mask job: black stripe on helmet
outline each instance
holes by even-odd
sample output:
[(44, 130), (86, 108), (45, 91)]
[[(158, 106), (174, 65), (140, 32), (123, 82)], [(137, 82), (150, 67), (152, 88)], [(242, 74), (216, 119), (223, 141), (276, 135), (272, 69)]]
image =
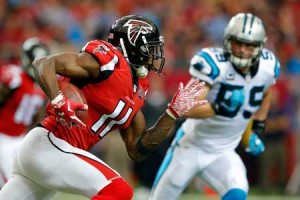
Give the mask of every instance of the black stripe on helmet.
[(242, 32), (244, 33), (246, 28), (247, 20), (247, 14), (244, 14), (244, 17), (243, 28)]

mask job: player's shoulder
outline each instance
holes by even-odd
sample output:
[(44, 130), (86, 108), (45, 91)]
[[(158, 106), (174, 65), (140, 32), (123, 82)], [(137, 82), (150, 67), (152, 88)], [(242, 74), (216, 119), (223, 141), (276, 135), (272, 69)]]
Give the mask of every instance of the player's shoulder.
[(228, 60), (224, 53), (223, 49), (218, 47), (210, 47), (208, 48), (204, 48), (200, 50), (192, 57), (191, 62), (192, 63), (202, 63), (208, 65), (212, 67), (219, 68), (221, 64), (222, 65), (225, 64)]
[(118, 63), (119, 59), (123, 57), (121, 55), (120, 57), (120, 52), (118, 51), (116, 47), (105, 41), (101, 40), (91, 40), (93, 41), (89, 41), (82, 49), (81, 52), (86, 52), (92, 55), (102, 66), (111, 63), (110, 67), (111, 66), (113, 66)]
[(202, 54), (201, 53), (201, 52), (204, 53), (206, 53), (210, 55), (220, 54), (224, 54), (223, 48), (219, 47), (215, 46), (217, 47), (208, 47), (204, 48), (197, 52), (198, 53)]
[(199, 56), (197, 57), (202, 57), (207, 59), (211, 59), (217, 62), (218, 62), (220, 56), (224, 56), (224, 53), (223, 48), (217, 47), (206, 47), (201, 49), (195, 53), (194, 57)]
[(265, 48), (262, 51), (261, 56), (259, 62), (259, 68), (265, 73), (275, 77), (276, 79), (279, 75), (280, 69), (280, 63), (278, 59), (274, 53), (270, 50)]
[(222, 71), (226, 70), (230, 65), (228, 65), (228, 60), (224, 53), (223, 49), (219, 47), (207, 47), (209, 48), (204, 48), (198, 51), (192, 58), (190, 62), (190, 73), (194, 76), (206, 80), (206, 78), (213, 80), (217, 79), (222, 73)]
[(81, 52), (87, 52), (92, 54), (96, 54), (109, 55), (111, 51), (117, 49), (114, 46), (107, 42), (102, 40), (93, 40), (86, 43), (81, 50)]

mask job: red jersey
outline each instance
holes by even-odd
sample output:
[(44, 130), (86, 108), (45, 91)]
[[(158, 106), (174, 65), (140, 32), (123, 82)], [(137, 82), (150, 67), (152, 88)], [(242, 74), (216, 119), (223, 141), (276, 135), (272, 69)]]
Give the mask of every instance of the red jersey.
[(6, 134), (12, 136), (19, 136), (27, 131), (28, 127), (33, 124), (33, 119), (37, 113), (43, 106), (46, 96), (40, 88), (34, 81), (31, 77), (26, 74), (20, 66), (14, 65), (5, 65), (0, 68), (0, 84), (6, 85), (12, 92), (11, 96), (0, 106), (0, 134)]
[(55, 115), (51, 106), (48, 103), (47, 110), (47, 115), (48, 115), (42, 123), (43, 126), (52, 132), (58, 137), (66, 141), (72, 145), (81, 149), (88, 150), (99, 141), (107, 134), (113, 130), (127, 128), (130, 124), (133, 117), (143, 105), (149, 84), (148, 79), (145, 78), (134, 81), (130, 67), (120, 51), (105, 41), (96, 40), (88, 43), (83, 47), (82, 51), (90, 53), (99, 63), (100, 69), (99, 77), (95, 79), (89, 78), (90, 79), (70, 80), (64, 80), (69, 81), (81, 89), (86, 98), (88, 106), (88, 119), (86, 129), (82, 129), (75, 127), (69, 129), (65, 126), (63, 126), (55, 121)]

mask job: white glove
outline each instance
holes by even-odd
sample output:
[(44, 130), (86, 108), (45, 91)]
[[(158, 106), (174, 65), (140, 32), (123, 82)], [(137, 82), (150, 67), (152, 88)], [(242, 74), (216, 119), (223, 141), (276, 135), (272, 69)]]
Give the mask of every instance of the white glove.
[(177, 91), (174, 95), (172, 99), (171, 103), (168, 104), (168, 108), (166, 111), (169, 116), (176, 120), (179, 117), (183, 115), (193, 108), (204, 104), (207, 103), (207, 100), (198, 100), (198, 97), (202, 95), (205, 91), (204, 87), (205, 83), (203, 82), (199, 82), (199, 80), (197, 79), (192, 79), (186, 84), (185, 88), (182, 82), (181, 82)]

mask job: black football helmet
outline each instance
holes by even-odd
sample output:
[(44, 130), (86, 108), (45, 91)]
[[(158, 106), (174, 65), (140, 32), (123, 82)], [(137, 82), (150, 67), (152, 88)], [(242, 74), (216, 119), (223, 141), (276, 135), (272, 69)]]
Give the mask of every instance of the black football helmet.
[(25, 41), (22, 46), (21, 53), (21, 64), (24, 70), (32, 77), (34, 77), (32, 66), (31, 67), (32, 63), (36, 58), (46, 56), (50, 54), (50, 52), (48, 48), (40, 39), (36, 37), (33, 37), (26, 40)]
[(161, 73), (165, 62), (163, 46), (164, 46), (164, 41), (163, 36), (161, 36), (157, 27), (153, 22), (145, 17), (136, 15), (128, 15), (116, 20), (109, 30), (108, 38), (108, 42), (122, 50), (124, 56), (131, 67), (136, 70), (138, 76), (143, 77), (147, 76), (149, 70), (153, 70), (157, 73)]

